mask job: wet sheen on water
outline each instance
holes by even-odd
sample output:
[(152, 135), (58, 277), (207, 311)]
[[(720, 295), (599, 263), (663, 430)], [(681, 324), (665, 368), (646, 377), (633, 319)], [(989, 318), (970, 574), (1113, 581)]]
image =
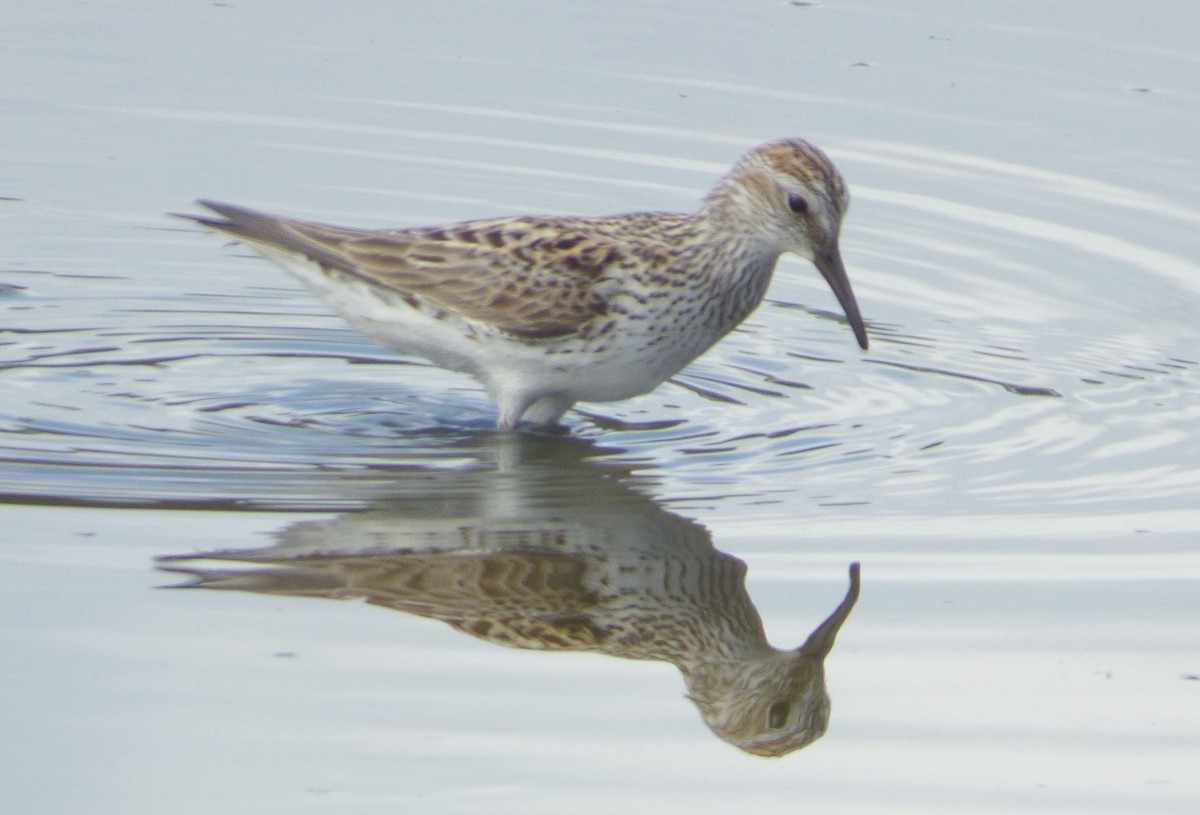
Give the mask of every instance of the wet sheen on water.
[[(895, 189), (858, 189), (844, 239), (847, 260), (868, 320), (873, 348), (862, 354), (810, 267), (783, 261), (767, 301), (746, 324), (686, 371), (651, 394), (624, 403), (588, 405), (567, 417), (571, 433), (605, 452), (661, 467), (667, 495), (771, 495), (783, 476), (812, 473), (826, 488), (809, 491), (810, 502), (842, 499), (884, 505), (895, 499), (935, 514), (949, 493), (979, 510), (1013, 498), (1056, 507), (1078, 501), (1136, 502), (1141, 494), (1184, 496), (1200, 488), (1191, 462), (1161, 458), (1161, 450), (1190, 439), (1200, 395), (1194, 324), (1151, 312), (1134, 280), (1140, 272), (1180, 298), (1195, 296), (1186, 260), (1163, 270), (1157, 249), (1125, 243), (1116, 255), (1099, 239), (1089, 255), (1062, 249), (1082, 230), (1070, 222), (1054, 222), (1054, 195), (1034, 170), (902, 145), (859, 144), (838, 159), (851, 177), (883, 164)], [(453, 467), (469, 462), (495, 417), (475, 382), (381, 350), (347, 328), (276, 267), (165, 219), (143, 227), (193, 266), (229, 269), (239, 282), (200, 277), (185, 293), (141, 292), (127, 277), (28, 270), (10, 273), (0, 450), (7, 461), (0, 490), (16, 499), (119, 505), (230, 504), (335, 508), (362, 499), (376, 473), (415, 466)], [(986, 175), (996, 201), (983, 219), (952, 196)], [(942, 198), (908, 192), (929, 185), (929, 168), (952, 174), (953, 183), (939, 179)], [(1142, 194), (1141, 199), (1183, 220), (1200, 216)], [(1060, 181), (1058, 212), (1069, 213), (1078, 193)], [(1095, 267), (1106, 254), (1127, 273), (1098, 275)], [(1022, 203), (1035, 196), (1047, 215), (1037, 221)], [(931, 211), (939, 215), (937, 226), (912, 220)], [(921, 164), (893, 163), (914, 152)]]
[[(0, 452), (0, 653), (5, 655), (0, 778), (13, 811), (65, 813), (569, 813), (770, 811), (1192, 814), (1200, 797), (1195, 767), (1200, 507), (1200, 187), (1195, 38), (1187, 10), (1151, 14), (1132, 4), (690, 4), (310, 4), (283, 14), (271, 3), (131, 3), (12, 5), (0, 64)], [(492, 216), (689, 210), (747, 148), (778, 137), (805, 137), (830, 154), (852, 191), (840, 247), (872, 341), (864, 354), (812, 265), (785, 257), (760, 309), (705, 356), (650, 394), (623, 403), (578, 405), (561, 434), (495, 434), (495, 411), (475, 381), (375, 347), (269, 261), (169, 215), (203, 196), (348, 227), (408, 227)]]

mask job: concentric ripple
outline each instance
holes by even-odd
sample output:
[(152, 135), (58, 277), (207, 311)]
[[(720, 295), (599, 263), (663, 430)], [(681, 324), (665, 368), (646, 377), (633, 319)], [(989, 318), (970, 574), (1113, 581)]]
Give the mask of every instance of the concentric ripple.
[[(1200, 269), (1170, 250), (1120, 237), (1117, 225), (1132, 209), (1156, 224), (1142, 233), (1156, 240), (1165, 220), (1193, 228), (1200, 214), (1153, 195), (1004, 162), (893, 143), (865, 142), (828, 146), (852, 184), (856, 200), (843, 237), (844, 253), (869, 326), (872, 350), (862, 355), (815, 270), (796, 260), (782, 262), (767, 301), (746, 324), (678, 377), (651, 394), (619, 404), (585, 405), (569, 418), (569, 434), (605, 457), (654, 471), (663, 495), (673, 500), (817, 506), (861, 505), (883, 512), (1043, 510), (1078, 505), (1134, 505), (1149, 496), (1186, 505), (1200, 489), (1196, 427), (1200, 426), (1199, 330), (1183, 308), (1176, 313), (1162, 304), (1196, 300)], [(157, 266), (118, 274), (75, 257), (67, 269), (9, 271), (0, 295), (3, 366), (0, 370), (0, 492), (10, 500), (83, 504), (346, 508), (381, 497), (398, 473), (490, 466), (492, 409), (474, 381), (375, 348), (262, 259), (230, 251), (190, 228), (165, 229), (165, 222), (138, 226), (164, 249)], [(723, 167), (651, 150), (617, 151), (492, 139), (505, 158), (475, 171), (534, 180), (551, 193), (569, 180), (547, 158), (565, 154), (592, 163), (568, 183), (618, 188), (632, 209), (646, 193), (685, 208)], [(411, 146), (471, 129), (402, 130), (374, 126), (344, 129), (343, 160), (446, 166)], [(230, 117), (231, 126), (256, 126), (281, 149), (317, 150), (287, 138), (328, 122)], [(441, 121), (496, 120), (496, 111), (430, 105), (408, 110)], [(545, 126), (573, 132), (615, 127), (598, 121), (545, 118)], [(385, 151), (377, 141), (400, 134), (410, 140), (408, 151)], [(183, 110), (125, 114), (185, 118)], [(679, 134), (637, 133), (648, 141)], [(454, 203), (430, 193), (424, 202)]]

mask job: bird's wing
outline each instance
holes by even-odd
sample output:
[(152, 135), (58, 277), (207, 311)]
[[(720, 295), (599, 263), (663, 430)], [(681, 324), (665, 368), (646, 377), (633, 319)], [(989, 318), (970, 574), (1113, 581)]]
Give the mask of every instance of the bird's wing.
[(602, 274), (626, 255), (614, 242), (587, 228), (588, 222), (529, 218), (515, 218), (468, 222), (451, 226), (396, 230), (359, 230), (282, 218), (218, 202), (200, 201), (228, 220), (189, 216), (193, 220), (263, 249), (301, 254), (324, 267), (350, 274), (387, 289), (427, 300), (446, 310), (489, 324), (525, 339), (549, 338), (571, 334), (590, 319), (605, 314), (613, 281)]

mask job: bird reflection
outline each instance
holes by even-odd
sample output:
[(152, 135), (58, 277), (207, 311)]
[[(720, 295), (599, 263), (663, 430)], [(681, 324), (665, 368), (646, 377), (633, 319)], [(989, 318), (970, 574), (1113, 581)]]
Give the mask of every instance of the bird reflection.
[(690, 697), (715, 735), (756, 756), (780, 756), (810, 744), (827, 731), (830, 709), (823, 664), (859, 594), (859, 566), (851, 563), (849, 589), (838, 606), (797, 649), (780, 651), (767, 642), (762, 622), (745, 589), (746, 564), (714, 549), (706, 529), (663, 508), (599, 465), (559, 458), (516, 462), (465, 473), (426, 473), (396, 486), (407, 497), (329, 520), (305, 521), (287, 528), (272, 548), (159, 558), (160, 568), (192, 576), (190, 587), (336, 599), (364, 598), (370, 603), (440, 621), (488, 642), (524, 649), (589, 651), (623, 658), (672, 662), (682, 673)]

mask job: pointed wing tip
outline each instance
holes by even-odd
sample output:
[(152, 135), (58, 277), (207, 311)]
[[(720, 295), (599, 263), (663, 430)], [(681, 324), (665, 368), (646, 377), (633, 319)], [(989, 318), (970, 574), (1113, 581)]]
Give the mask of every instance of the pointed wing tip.
[(217, 231), (225, 233), (247, 243), (273, 245), (295, 251), (306, 251), (306, 242), (299, 240), (286, 227), (286, 221), (257, 210), (210, 199), (197, 199), (196, 203), (217, 214), (168, 213)]
[(245, 214), (258, 214), (253, 211), (209, 199), (196, 199), (195, 203), (207, 208), (224, 217), (218, 218), (208, 214), (198, 214), (182, 212), (167, 212), (168, 216), (187, 220), (214, 229), (226, 229), (235, 225), (237, 220), (235, 216), (240, 213)]
[(272, 219), (271, 217), (262, 212), (250, 208), (209, 199), (196, 199), (196, 203), (224, 217), (229, 223), (234, 224)]

